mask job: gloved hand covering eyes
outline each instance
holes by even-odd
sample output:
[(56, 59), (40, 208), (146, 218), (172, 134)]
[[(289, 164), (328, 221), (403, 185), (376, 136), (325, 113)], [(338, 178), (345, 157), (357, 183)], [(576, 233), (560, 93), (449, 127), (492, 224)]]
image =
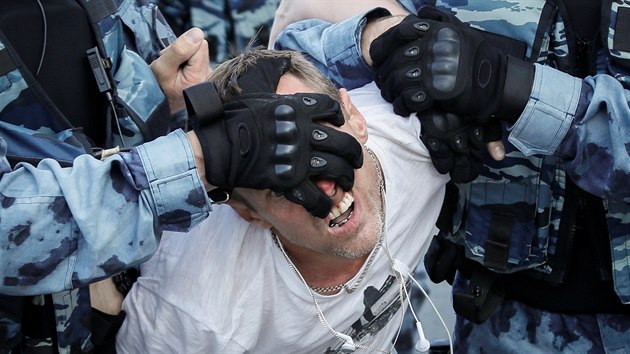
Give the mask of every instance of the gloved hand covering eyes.
[(335, 126), (343, 126), (344, 118), (339, 104), (327, 95), (310, 93), (283, 95), (262, 92), (241, 95), (236, 99), (222, 105), (222, 110), (215, 110), (210, 114), (199, 115), (198, 102), (206, 104), (212, 95), (218, 96), (211, 83), (205, 83), (187, 90), (185, 94), (189, 111), (197, 122), (193, 127), (202, 147), (207, 180), (210, 184), (230, 193), (235, 187), (270, 189), (301, 205), (313, 215), (322, 218), (328, 214), (332, 206), (331, 199), (315, 185), (314, 181), (318, 179), (334, 180), (344, 190), (350, 190), (354, 183), (354, 169), (362, 166), (362, 149), (358, 141), (350, 135), (323, 124), (327, 122)]

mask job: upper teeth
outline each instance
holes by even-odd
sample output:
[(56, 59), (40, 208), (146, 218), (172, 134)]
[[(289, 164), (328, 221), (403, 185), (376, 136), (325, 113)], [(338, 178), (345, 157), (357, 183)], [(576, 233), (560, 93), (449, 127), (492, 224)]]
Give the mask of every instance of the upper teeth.
[(340, 202), (334, 207), (332, 209), (329, 214), (330, 219), (332, 220), (340, 216), (348, 210), (354, 201), (354, 199), (350, 193), (345, 193), (343, 198), (341, 202)]

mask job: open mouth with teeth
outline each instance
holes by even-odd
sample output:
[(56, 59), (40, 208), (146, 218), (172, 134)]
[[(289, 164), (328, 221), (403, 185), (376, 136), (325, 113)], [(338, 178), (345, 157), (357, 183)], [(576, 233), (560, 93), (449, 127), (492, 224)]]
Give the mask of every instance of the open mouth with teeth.
[(352, 195), (348, 192), (346, 192), (342, 200), (336, 205), (332, 209), (329, 214), (330, 220), (329, 227), (340, 227), (346, 223), (351, 217), (353, 213), (354, 207), (354, 199)]

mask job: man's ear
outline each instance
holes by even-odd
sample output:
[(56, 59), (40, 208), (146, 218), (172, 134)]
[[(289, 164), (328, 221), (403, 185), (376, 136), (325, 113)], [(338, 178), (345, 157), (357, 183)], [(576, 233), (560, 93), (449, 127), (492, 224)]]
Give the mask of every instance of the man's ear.
[(262, 218), (259, 214), (252, 210), (244, 203), (235, 199), (231, 199), (228, 204), (238, 215), (246, 221), (260, 226), (264, 228), (270, 228), (272, 225)]
[(342, 88), (339, 91), (343, 108), (346, 112), (346, 124), (348, 124), (355, 133), (360, 143), (364, 144), (367, 142), (368, 136), (366, 121), (363, 115), (352, 102), (350, 97), (348, 94), (346, 89)]

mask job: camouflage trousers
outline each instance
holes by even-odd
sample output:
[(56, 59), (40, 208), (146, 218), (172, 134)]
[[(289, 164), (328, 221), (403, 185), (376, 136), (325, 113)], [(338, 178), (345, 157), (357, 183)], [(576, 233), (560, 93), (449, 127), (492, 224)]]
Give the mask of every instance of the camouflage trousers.
[(506, 300), (498, 311), (480, 325), (470, 322), (457, 315), (454, 333), (454, 353), (525, 353), (529, 354), (542, 353), (570, 353), (591, 354), (600, 353), (615, 354), (630, 353), (630, 315), (614, 314), (589, 314), (571, 315), (548, 312), (531, 307), (519, 302)]

